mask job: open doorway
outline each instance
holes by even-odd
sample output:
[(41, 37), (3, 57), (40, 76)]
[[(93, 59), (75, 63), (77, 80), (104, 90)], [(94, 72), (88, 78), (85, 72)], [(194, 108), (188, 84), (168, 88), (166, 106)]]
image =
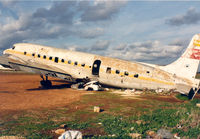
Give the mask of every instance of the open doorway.
[(93, 75), (97, 75), (98, 77), (99, 73), (101, 62), (100, 60), (95, 60), (92, 67), (92, 73)]

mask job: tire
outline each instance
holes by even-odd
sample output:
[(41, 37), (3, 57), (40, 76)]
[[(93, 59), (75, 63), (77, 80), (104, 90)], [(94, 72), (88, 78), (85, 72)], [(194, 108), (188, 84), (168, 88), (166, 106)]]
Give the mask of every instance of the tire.
[(52, 87), (52, 85), (51, 81), (47, 80), (48, 81), (41, 80), (43, 81), (40, 81), (41, 86), (44, 88), (48, 88)]

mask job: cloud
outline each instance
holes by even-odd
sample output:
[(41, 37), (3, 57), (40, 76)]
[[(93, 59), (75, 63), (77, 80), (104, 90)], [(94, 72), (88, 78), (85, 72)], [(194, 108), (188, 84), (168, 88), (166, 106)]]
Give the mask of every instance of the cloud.
[[(47, 43), (49, 39), (53, 39), (66, 38), (70, 36), (76, 38), (78, 37), (82, 39), (94, 39), (101, 36), (105, 33), (104, 28), (100, 24), (96, 24), (96, 21), (107, 21), (112, 18), (112, 16), (116, 14), (125, 2), (109, 1), (96, 1), (92, 2), (84, 1), (57, 1), (52, 3), (52, 5), (47, 8), (40, 8), (36, 9), (31, 13), (26, 11), (17, 13), (17, 18), (7, 18), (6, 23), (0, 23), (0, 50), (11, 47), (13, 43), (34, 41), (45, 40)], [(12, 8), (8, 6), (15, 4), (15, 1), (6, 2), (0, 0), (0, 2), (9, 8), (6, 9)], [(103, 49), (103, 45), (109, 45), (109, 43), (101, 44), (97, 41), (96, 48), (99, 49)], [(95, 50), (95, 48), (92, 49)]]
[(197, 24), (200, 20), (200, 12), (196, 11), (196, 9), (194, 8), (190, 8), (184, 15), (180, 15), (170, 18), (172, 19), (168, 19), (167, 18), (166, 23), (173, 26), (178, 26), (186, 24)]
[(99, 27), (95, 27), (97, 28), (90, 28), (81, 30), (83, 29), (81, 29), (76, 32), (79, 34), (76, 34), (83, 38), (89, 38), (90, 39), (95, 38), (104, 34), (104, 29)]
[(116, 50), (123, 50), (127, 48), (127, 44), (122, 43), (117, 46), (112, 49)]
[(49, 22), (50, 23), (67, 24), (72, 24), (73, 20), (73, 18), (75, 15), (76, 5), (76, 1), (60, 1), (58, 2), (54, 2), (54, 3), (51, 8), (47, 9), (45, 8), (41, 8), (37, 9), (37, 11), (33, 14), (33, 18), (43, 18)]
[(144, 62), (155, 61), (153, 62), (159, 64), (163, 64), (163, 62), (164, 60), (166, 64), (168, 61), (166, 60), (170, 59), (174, 59), (177, 58), (184, 48), (183, 46), (175, 45), (165, 45), (160, 42), (161, 41), (156, 40), (154, 41), (138, 42), (130, 44), (124, 45), (120, 45), (123, 47), (118, 47), (121, 49), (110, 49), (108, 53), (107, 52), (107, 56), (112, 57), (118, 58), (131, 61), (139, 61)]
[(86, 22), (91, 21), (99, 21), (110, 20), (115, 14), (119, 12), (120, 8), (124, 6), (126, 3), (126, 1), (98, 1), (96, 0), (92, 5), (88, 2), (84, 1), (85, 2), (80, 2), (80, 8), (78, 9), (84, 13), (81, 16), (81, 20)]
[(13, 0), (0, 0), (0, 4), (1, 4), (5, 7), (9, 7), (14, 5), (19, 1)]
[(95, 45), (94, 43), (91, 49), (93, 51), (99, 51), (100, 49), (100, 51), (108, 49), (109, 45), (110, 45), (110, 41), (106, 40), (99, 40), (95, 42)]
[(88, 50), (89, 49), (84, 46), (76, 45), (66, 45), (67, 49), (73, 51), (87, 52)]

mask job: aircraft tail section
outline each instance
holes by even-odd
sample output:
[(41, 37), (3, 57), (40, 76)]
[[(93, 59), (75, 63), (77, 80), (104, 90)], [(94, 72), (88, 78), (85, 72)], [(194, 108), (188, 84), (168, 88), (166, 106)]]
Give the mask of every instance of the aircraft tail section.
[(168, 65), (162, 67), (160, 68), (166, 71), (181, 77), (189, 78), (190, 79), (195, 78), (198, 69), (200, 57), (200, 34), (195, 34), (197, 35), (194, 35), (189, 45), (185, 51), (179, 59), (172, 63)]

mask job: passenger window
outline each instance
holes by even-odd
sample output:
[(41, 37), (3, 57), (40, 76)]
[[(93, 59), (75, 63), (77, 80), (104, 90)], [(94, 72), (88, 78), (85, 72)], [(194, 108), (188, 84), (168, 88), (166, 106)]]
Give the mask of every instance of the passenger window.
[(66, 61), (63, 59), (60, 61), (63, 63)]
[(58, 63), (59, 58), (57, 57), (56, 56), (54, 62)]
[(148, 70), (147, 73), (150, 73)]
[(116, 70), (116, 74), (119, 74), (121, 72), (118, 70)]
[(24, 52), (24, 55), (28, 54), (26, 53), (28, 52)]
[(52, 57), (49, 57), (49, 60), (52, 60)]
[(111, 68), (109, 67), (107, 67), (106, 73), (112, 74), (111, 73)]
[(82, 67), (85, 67), (85, 64), (81, 64)]
[(124, 73), (125, 76), (128, 76), (129, 74), (126, 70)]
[(68, 64), (71, 64), (71, 60), (70, 61), (69, 59)]
[(38, 54), (38, 58), (40, 58), (40, 54)]
[(137, 78), (140, 76), (137, 74), (135, 74), (134, 77)]
[(35, 54), (35, 53), (33, 53), (32, 55), (34, 58)]
[(46, 59), (46, 55), (45, 56), (44, 54), (43, 59)]
[(75, 61), (74, 65), (78, 65), (78, 63), (79, 62)]

